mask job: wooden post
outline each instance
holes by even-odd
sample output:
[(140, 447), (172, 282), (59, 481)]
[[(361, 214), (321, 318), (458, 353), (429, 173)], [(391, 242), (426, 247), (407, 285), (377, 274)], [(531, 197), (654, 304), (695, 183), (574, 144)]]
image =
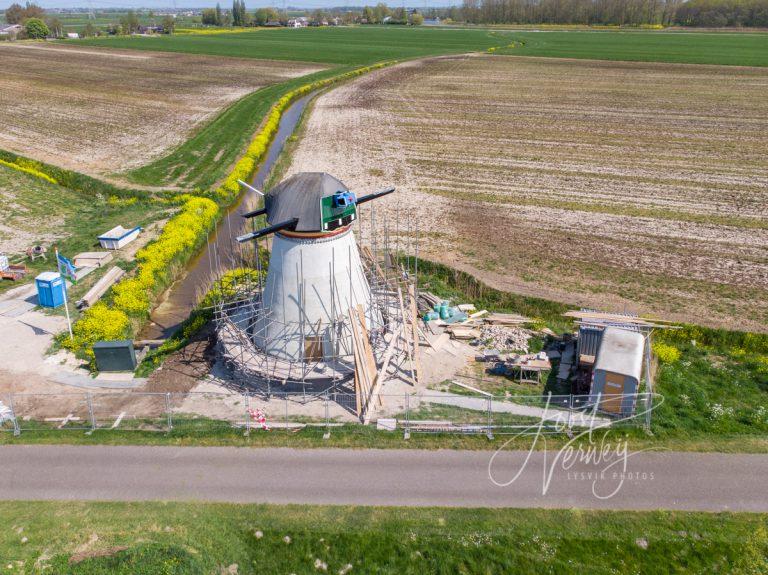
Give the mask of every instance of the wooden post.
[(373, 410), (374, 398), (379, 398), (379, 391), (385, 379), (387, 370), (391, 359), (394, 348), (401, 335), (403, 328), (399, 327), (393, 336), (384, 355), (382, 366), (375, 377), (373, 387), (364, 418), (364, 424), (369, 424)]
[(421, 374), (420, 354), (419, 345), (419, 340), (418, 313), (416, 299), (415, 288), (413, 284), (410, 284), (408, 289), (409, 291), (411, 319), (412, 338), (413, 348), (413, 356), (416, 369), (416, 375), (413, 377), (414, 381), (418, 383), (418, 379)]

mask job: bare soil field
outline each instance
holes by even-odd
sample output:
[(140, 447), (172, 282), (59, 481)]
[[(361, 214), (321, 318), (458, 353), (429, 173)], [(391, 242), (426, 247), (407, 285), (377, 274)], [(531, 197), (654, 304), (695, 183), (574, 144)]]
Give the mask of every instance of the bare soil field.
[(105, 49), (87, 49), (47, 44), (1, 43), (0, 51), (0, 147), (56, 165), (99, 176), (142, 165), (185, 140), (198, 126), (244, 95), (265, 86), (323, 69), (322, 65), (249, 59)]
[(420, 221), (422, 255), (472, 272), (497, 288), (588, 306), (658, 314), (668, 318), (743, 329), (768, 330), (768, 86), (768, 70), (759, 68), (527, 58), (470, 54), (411, 62), (368, 75), (319, 97), (288, 171), (319, 170), (330, 172), (361, 192), (396, 184), (399, 192), (379, 202), (376, 209), (395, 217), (410, 214)]

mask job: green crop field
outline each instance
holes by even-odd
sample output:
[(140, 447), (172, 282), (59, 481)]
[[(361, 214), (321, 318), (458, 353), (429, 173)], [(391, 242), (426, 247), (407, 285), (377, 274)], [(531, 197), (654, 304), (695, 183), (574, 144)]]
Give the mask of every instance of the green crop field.
[(184, 52), (224, 56), (307, 61), (346, 65), (361, 65), (389, 59), (403, 59), (440, 54), (477, 51), (507, 44), (512, 40), (508, 32), (491, 32), (481, 29), (447, 29), (384, 27), (343, 27), (335, 28), (273, 29), (256, 29), (252, 32), (232, 34), (159, 36), (150, 38), (138, 37), (99, 38), (78, 41), (84, 44), (123, 48)]
[(768, 66), (768, 33), (747, 34), (741, 33), (660, 32), (652, 31), (639, 32), (595, 31), (543, 31), (539, 32), (515, 32), (510, 38), (518, 44), (513, 47), (501, 49), (497, 53), (517, 55), (611, 60), (650, 61), (678, 63), (736, 65), (743, 66)]
[(401, 508), (161, 503), (1, 502), (0, 554), (3, 573), (39, 573), (76, 575), (229, 573), (242, 575), (260, 573), (407, 574), (411, 573), (556, 574), (607, 573), (763, 573), (768, 547), (765, 516), (754, 514), (511, 509), (489, 509)]
[[(768, 34), (660, 32), (654, 31), (621, 32), (617, 31), (578, 31), (526, 32), (455, 28), (445, 29), (389, 27), (341, 27), (343, 28), (258, 29), (248, 33), (208, 35), (186, 35), (145, 38), (129, 37), (88, 39), (79, 42), (93, 45), (150, 50), (172, 51), (227, 56), (311, 61), (335, 64), (358, 65), (388, 59), (402, 59), (446, 53), (471, 52), (499, 46), (497, 53), (570, 58), (645, 61), (756, 66), (768, 66)], [(514, 42), (516, 47), (503, 48)]]

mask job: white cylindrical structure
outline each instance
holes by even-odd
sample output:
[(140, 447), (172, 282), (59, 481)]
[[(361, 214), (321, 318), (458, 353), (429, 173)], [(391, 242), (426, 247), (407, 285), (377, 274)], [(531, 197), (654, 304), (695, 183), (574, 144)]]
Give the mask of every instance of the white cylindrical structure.
[(351, 357), (353, 353), (350, 333), (341, 329), (341, 322), (353, 307), (362, 306), (369, 330), (382, 322), (379, 314), (372, 310), (370, 291), (352, 230), (349, 226), (331, 234), (276, 233), (273, 240), (268, 273), (262, 297), (262, 308), (265, 312), (259, 319), (252, 335), (255, 346), (272, 356), (289, 361), (329, 360), (335, 357)]

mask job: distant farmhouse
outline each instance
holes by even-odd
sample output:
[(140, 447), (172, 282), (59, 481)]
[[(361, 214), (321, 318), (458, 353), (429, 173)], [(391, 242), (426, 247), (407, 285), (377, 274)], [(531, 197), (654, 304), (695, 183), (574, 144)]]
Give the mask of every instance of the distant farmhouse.
[(292, 28), (299, 28), (308, 26), (308, 19), (305, 17), (296, 17), (298, 18), (289, 19), (287, 22), (287, 27)]
[(22, 26), (19, 24), (0, 24), (0, 37), (8, 38), (12, 40), (16, 39), (16, 38), (22, 30)]

